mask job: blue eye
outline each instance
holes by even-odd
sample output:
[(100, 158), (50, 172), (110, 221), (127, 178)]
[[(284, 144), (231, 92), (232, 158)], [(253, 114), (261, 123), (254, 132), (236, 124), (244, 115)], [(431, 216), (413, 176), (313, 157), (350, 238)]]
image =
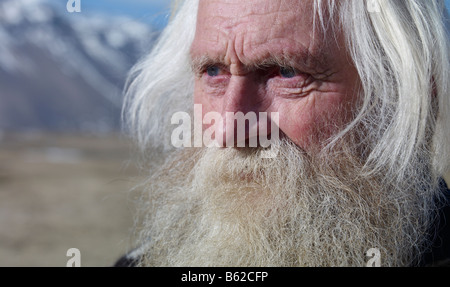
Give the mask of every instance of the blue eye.
[(207, 68), (206, 72), (208, 76), (213, 77), (220, 75), (220, 68), (216, 66), (211, 66)]
[(284, 78), (292, 78), (296, 76), (297, 74), (296, 70), (294, 68), (288, 67), (280, 67), (280, 76), (282, 76)]

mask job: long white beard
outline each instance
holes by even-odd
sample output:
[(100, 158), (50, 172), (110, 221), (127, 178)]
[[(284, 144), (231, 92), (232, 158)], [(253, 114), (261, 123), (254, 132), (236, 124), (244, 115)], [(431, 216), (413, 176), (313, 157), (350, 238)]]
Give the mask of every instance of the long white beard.
[(369, 258), (365, 253), (373, 247), (381, 251), (381, 266), (401, 266), (413, 264), (426, 245), (430, 217), (435, 209), (433, 202), (434, 194), (428, 187), (426, 178), (413, 175), (401, 182), (387, 182), (383, 178), (363, 173), (359, 161), (346, 153), (336, 153), (312, 157), (307, 155), (288, 140), (281, 140), (275, 144), (278, 155), (271, 159), (260, 158), (261, 149), (186, 149), (174, 153), (167, 161), (148, 181), (146, 195), (141, 208), (143, 221), (139, 237), (143, 252), (140, 265), (149, 266), (365, 266)]

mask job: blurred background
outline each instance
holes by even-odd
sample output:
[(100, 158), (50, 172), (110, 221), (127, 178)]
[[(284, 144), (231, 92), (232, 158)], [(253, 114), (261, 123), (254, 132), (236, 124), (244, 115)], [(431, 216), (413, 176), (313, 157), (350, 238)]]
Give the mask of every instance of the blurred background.
[(77, 248), (81, 251), (81, 266), (110, 266), (131, 247), (128, 235), (132, 232), (135, 194), (130, 190), (142, 180), (132, 158), (133, 145), (120, 133), (120, 113), (122, 102), (122, 91), (127, 72), (136, 61), (148, 51), (168, 21), (171, 0), (81, 0), (81, 13), (69, 13), (66, 8), (67, 0), (0, 0), (0, 266), (65, 266), (70, 257), (65, 256), (68, 249)]
[(65, 255), (68, 249), (77, 248), (81, 251), (81, 266), (110, 266), (131, 247), (129, 238), (133, 224), (134, 196), (130, 191), (139, 181), (139, 174), (131, 158), (133, 147), (121, 133), (120, 118), (123, 85), (128, 71), (136, 61), (148, 51), (167, 22), (170, 12), (170, 0), (81, 0), (81, 13), (69, 13), (66, 8), (67, 0), (0, 0), (0, 266), (65, 266), (69, 258)]

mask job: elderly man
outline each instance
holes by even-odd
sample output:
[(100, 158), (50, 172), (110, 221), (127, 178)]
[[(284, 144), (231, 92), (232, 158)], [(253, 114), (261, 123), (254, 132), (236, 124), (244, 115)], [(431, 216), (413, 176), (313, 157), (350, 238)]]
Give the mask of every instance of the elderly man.
[[(417, 0), (400, 1), (386, 0), (254, 0), (185, 0), (181, 4), (152, 53), (134, 68), (127, 88), (125, 114), (128, 125), (150, 163), (151, 175), (144, 185), (144, 195), (140, 200), (139, 247), (120, 260), (117, 265), (158, 266), (364, 266), (368, 265), (395, 266), (439, 265), (449, 258), (446, 197), (449, 192), (442, 177), (449, 169), (450, 137), (449, 31), (446, 27), (446, 14), (443, 1)], [(215, 145), (174, 145), (174, 141), (191, 133), (172, 135), (179, 122), (172, 117), (181, 110), (203, 118), (193, 135), (206, 131)], [(270, 147), (250, 145), (255, 127), (265, 127), (267, 136), (272, 135)], [(252, 123), (224, 120), (230, 114), (256, 114), (258, 119)], [(238, 130), (245, 132), (243, 145), (228, 138), (236, 136)], [(273, 156), (262, 155), (270, 149)]]

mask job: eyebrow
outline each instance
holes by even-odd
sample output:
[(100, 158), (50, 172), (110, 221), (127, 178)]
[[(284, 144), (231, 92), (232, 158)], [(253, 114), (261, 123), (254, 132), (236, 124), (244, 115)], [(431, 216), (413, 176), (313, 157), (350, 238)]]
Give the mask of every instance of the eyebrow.
[[(242, 64), (245, 70), (250, 71), (264, 69), (276, 66), (281, 67), (291, 67), (304, 72), (317, 73), (321, 73), (327, 71), (326, 58), (323, 54), (318, 56), (312, 54), (308, 51), (304, 51), (294, 54), (293, 53), (269, 54), (248, 64)], [(217, 57), (211, 57), (207, 55), (197, 56), (193, 56), (191, 53), (190, 65), (193, 72), (197, 75), (201, 75), (208, 67), (217, 66), (225, 67), (229, 66), (223, 58)]]
[(191, 69), (195, 74), (196, 75), (201, 75), (207, 68), (215, 65), (226, 66), (223, 60), (217, 58), (215, 59), (205, 55), (198, 57), (192, 57), (191, 55), (190, 63)]

